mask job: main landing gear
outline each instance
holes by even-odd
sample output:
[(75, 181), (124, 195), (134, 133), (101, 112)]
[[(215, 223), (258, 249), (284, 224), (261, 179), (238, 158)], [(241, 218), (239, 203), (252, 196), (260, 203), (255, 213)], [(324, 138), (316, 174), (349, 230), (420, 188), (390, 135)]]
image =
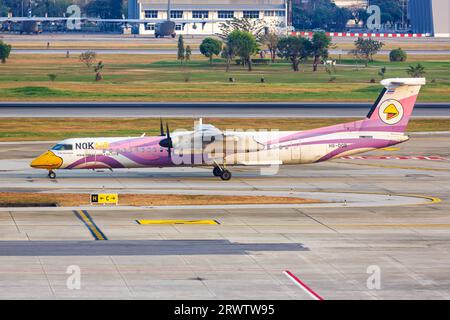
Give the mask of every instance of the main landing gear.
[(226, 181), (230, 180), (232, 176), (231, 172), (224, 168), (218, 167), (220, 166), (215, 166), (213, 170), (213, 175), (217, 177), (219, 177), (223, 180)]
[(54, 179), (56, 179), (56, 173), (54, 171), (50, 170), (49, 169), (48, 178), (49, 178), (53, 180)]

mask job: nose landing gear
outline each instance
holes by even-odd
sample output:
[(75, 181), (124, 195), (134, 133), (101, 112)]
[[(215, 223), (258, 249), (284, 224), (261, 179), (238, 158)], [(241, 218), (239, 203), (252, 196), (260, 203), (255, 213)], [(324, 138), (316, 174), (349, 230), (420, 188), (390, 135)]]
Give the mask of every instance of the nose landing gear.
[(224, 168), (218, 167), (220, 166), (215, 166), (213, 170), (213, 175), (217, 177), (219, 177), (223, 180), (226, 181), (230, 180), (232, 176), (231, 172)]
[(56, 173), (54, 171), (50, 170), (49, 169), (48, 178), (49, 178), (53, 180), (54, 179), (56, 179)]

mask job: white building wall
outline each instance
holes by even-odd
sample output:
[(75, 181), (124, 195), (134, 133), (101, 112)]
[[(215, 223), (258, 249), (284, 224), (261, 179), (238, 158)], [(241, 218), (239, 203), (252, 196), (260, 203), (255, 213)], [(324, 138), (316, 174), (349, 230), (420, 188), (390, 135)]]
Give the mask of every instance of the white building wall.
[[(220, 10), (210, 10), (202, 9), (198, 3), (203, 2), (199, 0), (190, 2), (194, 8), (190, 9), (184, 4), (182, 20), (200, 20), (197, 18), (193, 18), (193, 11), (208, 11), (208, 18), (204, 20), (224, 20), (218, 17), (219, 11), (234, 11), (234, 18), (242, 18), (244, 15), (244, 10), (237, 10), (231, 2), (229, 5), (221, 5)], [(264, 7), (264, 9), (259, 10), (253, 2), (255, 6), (245, 10), (255, 11), (259, 11), (259, 18), (264, 21), (267, 21), (268, 25), (280, 24), (284, 26), (286, 22), (287, 10), (287, 6), (283, 4), (284, 0), (276, 0), (278, 4), (276, 8), (270, 8)], [(175, 30), (177, 34), (190, 35), (210, 35), (220, 33), (220, 26), (223, 21), (218, 22), (192, 23), (177, 24), (183, 29), (179, 30)], [(135, 0), (139, 9), (139, 19), (144, 19), (149, 21), (148, 25), (151, 26), (156, 24), (155, 20), (167, 20), (167, 10), (159, 7), (154, 9), (150, 3), (143, 4), (140, 0)], [(155, 34), (153, 29), (148, 30), (144, 24), (139, 24), (139, 34), (151, 35)], [(278, 11), (284, 11), (284, 16), (265, 16), (265, 10)], [(157, 18), (145, 18), (145, 10), (157, 10), (158, 12)], [(175, 11), (179, 10), (174, 5), (170, 10)], [(170, 19), (176, 23), (180, 19), (172, 18)], [(269, 3), (272, 2), (267, 0), (262, 3)], [(249, 3), (252, 1), (246, 1)]]

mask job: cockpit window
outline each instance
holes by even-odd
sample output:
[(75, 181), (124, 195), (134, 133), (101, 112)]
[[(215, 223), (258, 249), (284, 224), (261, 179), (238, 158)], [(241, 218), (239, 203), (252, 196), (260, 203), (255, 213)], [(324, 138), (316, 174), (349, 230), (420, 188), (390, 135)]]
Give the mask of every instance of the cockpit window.
[(61, 151), (68, 150), (72, 150), (73, 148), (74, 147), (70, 144), (58, 144), (53, 147), (52, 148), (51, 150)]

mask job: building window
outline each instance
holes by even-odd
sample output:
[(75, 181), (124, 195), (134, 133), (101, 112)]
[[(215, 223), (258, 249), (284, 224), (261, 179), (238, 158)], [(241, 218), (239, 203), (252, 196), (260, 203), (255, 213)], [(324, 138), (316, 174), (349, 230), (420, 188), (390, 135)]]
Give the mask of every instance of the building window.
[(200, 19), (204, 19), (208, 18), (208, 11), (192, 11), (192, 17), (195, 18)]
[(175, 10), (171, 11), (170, 12), (170, 18), (175, 19), (179, 19), (183, 18), (183, 11)]
[(218, 11), (218, 18), (221, 19), (230, 19), (234, 18), (234, 11)]
[(154, 10), (145, 10), (145, 18), (158, 18), (158, 11)]
[(285, 11), (284, 11), (278, 10), (280, 11), (275, 11), (276, 16), (280, 17), (284, 17), (285, 15)]
[(184, 30), (183, 29), (183, 28), (181, 24), (176, 24), (175, 26), (175, 30), (178, 31)]
[(243, 11), (243, 17), (246, 18), (252, 18), (259, 19), (259, 11)]
[(264, 13), (265, 16), (275, 16), (275, 11), (271, 10), (266, 10)]
[(150, 31), (155, 30), (155, 24), (151, 24), (147, 23), (145, 25), (145, 30)]

